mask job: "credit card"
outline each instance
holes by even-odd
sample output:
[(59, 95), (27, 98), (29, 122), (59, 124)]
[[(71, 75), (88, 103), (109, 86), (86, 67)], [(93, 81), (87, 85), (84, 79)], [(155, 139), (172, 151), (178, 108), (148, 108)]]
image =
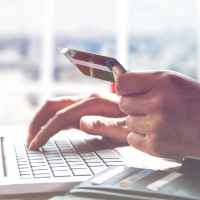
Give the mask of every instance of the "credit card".
[(84, 75), (92, 77), (111, 82), (115, 83), (116, 78), (121, 74), (126, 72), (126, 71), (123, 67), (116, 59), (109, 57), (99, 55), (90, 53), (67, 48), (59, 46), (57, 46), (58, 50), (74, 64)]
[(130, 185), (143, 178), (144, 177), (145, 177), (154, 172), (156, 170), (149, 169), (145, 169), (143, 170), (142, 170), (139, 172), (125, 179), (120, 182), (120, 185), (124, 187), (128, 187)]
[(97, 185), (101, 184), (106, 181), (120, 173), (130, 168), (124, 166), (120, 166), (116, 168), (113, 168), (113, 169), (109, 171), (104, 174), (103, 174), (100, 176), (99, 176), (91, 181), (93, 183), (91, 184)]
[(164, 177), (146, 186), (146, 188), (154, 191), (158, 191), (159, 189), (160, 188), (174, 180), (183, 175), (182, 173), (174, 172), (171, 173)]

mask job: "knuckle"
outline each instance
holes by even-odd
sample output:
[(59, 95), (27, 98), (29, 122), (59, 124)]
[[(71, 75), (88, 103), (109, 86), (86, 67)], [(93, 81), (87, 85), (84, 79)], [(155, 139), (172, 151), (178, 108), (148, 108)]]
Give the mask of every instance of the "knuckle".
[(125, 112), (126, 104), (126, 97), (120, 97), (119, 102), (119, 107), (121, 111), (127, 113)]
[(164, 72), (157, 72), (159, 73), (158, 80), (162, 87), (162, 85), (165, 85), (165, 87), (169, 86), (168, 87), (172, 84), (175, 85), (179, 86), (178, 85), (182, 86), (183, 81), (182, 80), (182, 76), (176, 74), (178, 73), (175, 72), (166, 71)]
[(56, 121), (60, 121), (64, 120), (65, 116), (63, 112), (57, 112), (54, 116), (52, 120)]
[(151, 132), (153, 135), (157, 135), (159, 132), (162, 126), (161, 122), (162, 124), (161, 120), (157, 120), (156, 122), (149, 124)]
[(90, 93), (89, 98), (101, 98), (103, 97), (99, 94), (101, 93), (96, 92), (91, 94)]
[(50, 110), (48, 109), (54, 110), (56, 107), (56, 101), (51, 99), (47, 100), (46, 101), (43, 107), (45, 107), (43, 108)]
[(161, 150), (162, 150), (163, 146), (159, 140), (153, 139), (151, 140), (149, 140), (148, 144), (148, 148), (151, 153), (155, 155), (156, 155), (160, 154)]
[(122, 95), (124, 91), (124, 83), (126, 79), (126, 74), (121, 74), (123, 75), (118, 76), (115, 84), (115, 89), (117, 94)]
[(47, 100), (46, 101), (44, 105), (47, 106), (51, 106), (52, 105), (54, 101), (49, 99)]
[(147, 108), (147, 110), (149, 110), (151, 112), (157, 110), (158, 106), (158, 103), (160, 102), (152, 100), (150, 101), (146, 104)]
[(130, 116), (129, 115), (126, 119), (126, 126), (130, 129), (132, 127), (134, 127), (135, 123), (134, 118)]
[(97, 132), (103, 136), (106, 134), (107, 130), (107, 122), (105, 120), (101, 119), (98, 119), (94, 121), (94, 126), (96, 131), (99, 131)]
[(151, 100), (146, 104), (147, 110), (151, 113), (156, 113), (160, 118), (161, 119), (167, 118), (166, 117), (167, 112), (170, 107), (170, 102), (169, 104), (170, 100), (167, 97), (160, 95), (156, 97)]

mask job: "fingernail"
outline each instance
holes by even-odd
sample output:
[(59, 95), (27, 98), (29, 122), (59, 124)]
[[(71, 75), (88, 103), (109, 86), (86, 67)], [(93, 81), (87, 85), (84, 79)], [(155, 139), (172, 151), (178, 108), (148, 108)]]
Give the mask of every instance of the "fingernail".
[(33, 141), (29, 144), (28, 148), (29, 146), (29, 149), (33, 149), (35, 141), (36, 140), (31, 140)]
[(121, 66), (117, 65), (112, 68), (113, 74), (115, 81), (116, 83), (116, 79), (117, 81), (118, 76), (125, 72), (123, 68)]
[(117, 65), (113, 67), (112, 70), (118, 75), (120, 75), (125, 72), (123, 67), (119, 66), (121, 65)]
[(31, 137), (33, 136), (28, 136), (26, 142), (27, 142), (27, 146), (28, 148), (33, 138)]
[(87, 118), (84, 118), (83, 120), (84, 128), (90, 130), (94, 128), (94, 124), (93, 121)]

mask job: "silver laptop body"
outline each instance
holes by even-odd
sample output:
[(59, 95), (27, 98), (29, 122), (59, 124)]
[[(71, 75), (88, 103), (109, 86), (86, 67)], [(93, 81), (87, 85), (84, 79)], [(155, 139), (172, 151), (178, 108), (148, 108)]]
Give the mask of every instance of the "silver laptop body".
[(112, 148), (108, 142), (97, 137), (90, 136), (80, 131), (75, 130), (63, 131), (59, 133), (52, 138), (41, 148), (37, 151), (31, 151), (26, 146), (26, 142), (27, 128), (23, 127), (5, 127), (0, 129), (1, 144), (0, 177), (0, 195), (9, 195), (18, 194), (35, 193), (56, 192), (67, 191), (79, 183), (88, 179), (92, 176), (111, 166), (122, 166), (127, 163), (124, 159), (116, 150)]

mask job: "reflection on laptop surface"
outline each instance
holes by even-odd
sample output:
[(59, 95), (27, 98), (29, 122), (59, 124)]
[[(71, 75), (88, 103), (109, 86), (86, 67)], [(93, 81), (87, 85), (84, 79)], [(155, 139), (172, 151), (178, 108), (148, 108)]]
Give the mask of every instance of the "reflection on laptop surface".
[(29, 150), (26, 146), (26, 137), (27, 129), (18, 127), (14, 129), (7, 127), (1, 133), (1, 152), (2, 158), (0, 162), (1, 166), (0, 173), (1, 178), (0, 185), (0, 195), (4, 195), (30, 193), (53, 192), (67, 191), (82, 181), (86, 180), (92, 176), (111, 166), (121, 166), (125, 165), (125, 161), (115, 150), (111, 150), (109, 143), (96, 137), (90, 136), (80, 131), (75, 130), (63, 131), (53, 137), (42, 147), (36, 151)]

